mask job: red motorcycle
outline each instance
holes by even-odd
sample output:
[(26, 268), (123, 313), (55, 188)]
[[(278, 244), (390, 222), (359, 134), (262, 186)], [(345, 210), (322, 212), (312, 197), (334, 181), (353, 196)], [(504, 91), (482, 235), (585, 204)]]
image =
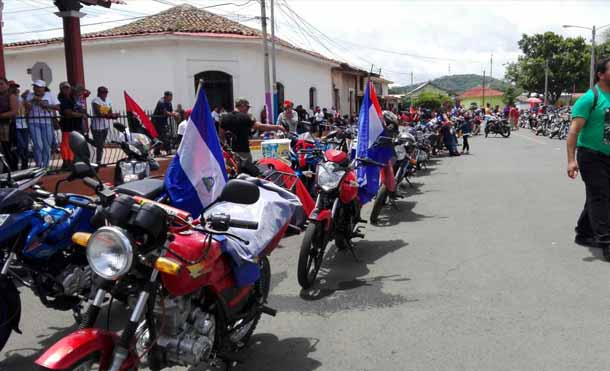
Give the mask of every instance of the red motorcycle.
[[(104, 211), (110, 226), (102, 227), (87, 238), (87, 256), (92, 270), (103, 279), (79, 329), (62, 339), (35, 361), (45, 370), (136, 370), (144, 356), (148, 368), (155, 370), (176, 366), (198, 367), (216, 363), (216, 358), (231, 363), (236, 361), (235, 353), (247, 344), (262, 314), (275, 315), (276, 311), (265, 305), (270, 288), (270, 266), (267, 257), (276, 247), (286, 231), (296, 200), (290, 193), (265, 181), (250, 178), (229, 180), (217, 202), (197, 221), (192, 221), (188, 213), (148, 200), (121, 195)], [(122, 334), (93, 327), (108, 293), (133, 309)], [(261, 210), (266, 227), (259, 230), (257, 222), (235, 219), (235, 214), (252, 213), (252, 208)], [(242, 257), (241, 263), (236, 265), (236, 256)]]
[(334, 149), (325, 151), (324, 161), (320, 162), (317, 169), (316, 180), (318, 193), (315, 206), (308, 219), (309, 223), (305, 232), (301, 245), (298, 263), (298, 281), (302, 288), (306, 289), (312, 286), (318, 273), (322, 263), (327, 244), (333, 240), (339, 250), (349, 249), (353, 253), (352, 238), (364, 238), (356, 224), (364, 222), (360, 217), (361, 206), (358, 197), (358, 187), (355, 163), (384, 167), (385, 164), (366, 159), (357, 159), (351, 165), (346, 152)]

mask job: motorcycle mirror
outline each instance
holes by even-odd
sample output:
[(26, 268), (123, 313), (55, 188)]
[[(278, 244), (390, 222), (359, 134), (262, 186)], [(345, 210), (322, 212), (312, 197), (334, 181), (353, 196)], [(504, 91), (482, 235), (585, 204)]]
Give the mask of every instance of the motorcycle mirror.
[(233, 179), (228, 181), (217, 201), (221, 202), (223, 201), (232, 203), (248, 205), (256, 203), (259, 199), (260, 195), (260, 191), (257, 185), (249, 181), (238, 179)]
[(69, 138), (69, 144), (70, 148), (75, 155), (75, 160), (88, 164), (90, 157), (90, 153), (88, 145), (83, 135), (76, 131), (71, 131)]
[(125, 132), (126, 128), (124, 125), (118, 122), (114, 122), (116, 123), (113, 123), (113, 127), (117, 130), (123, 133)]
[(81, 179), (87, 177), (96, 177), (96, 175), (94, 169), (88, 164), (84, 162), (76, 162), (73, 167), (72, 175), (77, 178)]

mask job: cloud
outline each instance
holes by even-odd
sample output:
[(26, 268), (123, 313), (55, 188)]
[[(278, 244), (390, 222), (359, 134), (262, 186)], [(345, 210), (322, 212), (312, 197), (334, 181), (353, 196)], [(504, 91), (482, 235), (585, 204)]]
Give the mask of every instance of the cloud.
[[(610, 2), (602, 0), (585, 1), (581, 0), (512, 1), (410, 0), (397, 1), (373, 0), (275, 0), (278, 35), (298, 45), (367, 69), (373, 64), (388, 78), (399, 84), (410, 83), (412, 71), (416, 82), (448, 74), (481, 73), (485, 69), (489, 74), (491, 53), (494, 58), (493, 77), (503, 77), (506, 62), (515, 60), (519, 53), (517, 42), (523, 33), (531, 34), (550, 30), (568, 36), (583, 36), (589, 38), (590, 32), (582, 29), (563, 29), (561, 24), (602, 25), (608, 23), (607, 15), (610, 10)], [(48, 2), (39, 1), (5, 0), (5, 42), (62, 35), (61, 31), (16, 35), (10, 33), (61, 27), (61, 20), (49, 10), (9, 14), (10, 11), (21, 10), (34, 3), (42, 7)], [(89, 14), (82, 20), (83, 24), (119, 20), (145, 14), (152, 14), (171, 7), (153, 0), (127, 0), (128, 4), (107, 9), (86, 7), (82, 10)], [(207, 10), (233, 18), (261, 16), (257, 1), (252, 1), (243, 6), (224, 5)], [(226, 4), (227, 0), (166, 0), (176, 4), (184, 2), (203, 7)], [(325, 37), (310, 29), (286, 10), (286, 4), (300, 16), (323, 33)], [(83, 28), (85, 33), (118, 25), (123, 23), (109, 23)], [(404, 52), (412, 56), (386, 53), (376, 49)], [(259, 21), (252, 20), (244, 22), (249, 26), (259, 28)], [(441, 59), (427, 59), (416, 56), (430, 56)]]

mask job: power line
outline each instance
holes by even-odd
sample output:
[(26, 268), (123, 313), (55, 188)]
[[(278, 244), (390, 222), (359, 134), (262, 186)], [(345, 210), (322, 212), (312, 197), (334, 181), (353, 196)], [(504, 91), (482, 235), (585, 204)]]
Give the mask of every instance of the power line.
[[(98, 25), (105, 24), (114, 23), (132, 20), (144, 18), (147, 16), (140, 16), (138, 17), (134, 17), (121, 19), (117, 20), (105, 21), (90, 23), (86, 24), (82, 24), (81, 27), (93, 26)], [(62, 30), (64, 29), (61, 27), (56, 27), (58, 28), (53, 28), (40, 30), (28, 31), (16, 32), (8, 33), (4, 33), (5, 36), (28, 34), (53, 31)]]
[(5, 11), (2, 13), (7, 14), (13, 14), (30, 12), (34, 12), (42, 10), (54, 9), (56, 7), (52, 6), (48, 6), (44, 7), (36, 8), (22, 9), (10, 11)]

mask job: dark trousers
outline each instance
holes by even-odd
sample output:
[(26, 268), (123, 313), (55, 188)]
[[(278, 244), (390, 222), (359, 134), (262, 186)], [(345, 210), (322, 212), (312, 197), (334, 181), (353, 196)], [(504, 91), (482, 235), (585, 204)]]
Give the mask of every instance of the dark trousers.
[(93, 140), (95, 145), (96, 151), (96, 161), (97, 165), (102, 163), (103, 152), (104, 146), (108, 132), (108, 128), (103, 130), (92, 130)]
[[(171, 147), (169, 139), (169, 132), (168, 123), (166, 122), (155, 122), (154, 125), (158, 135), (158, 139), (164, 144), (162, 146), (165, 151), (169, 153), (169, 151)], [(155, 152), (156, 155), (160, 155), (160, 150), (162, 149), (158, 146)]]
[(596, 243), (600, 245), (610, 245), (610, 215), (609, 211), (610, 201), (610, 156), (605, 155), (598, 152), (583, 148), (579, 148), (577, 154), (577, 160), (582, 178), (585, 184), (586, 194), (586, 200), (584, 208), (577, 222), (576, 233), (581, 236), (586, 237), (593, 237)]
[(468, 140), (468, 135), (467, 137), (466, 135), (462, 137), (463, 141), (463, 151), (468, 151), (469, 153), (470, 148)]

